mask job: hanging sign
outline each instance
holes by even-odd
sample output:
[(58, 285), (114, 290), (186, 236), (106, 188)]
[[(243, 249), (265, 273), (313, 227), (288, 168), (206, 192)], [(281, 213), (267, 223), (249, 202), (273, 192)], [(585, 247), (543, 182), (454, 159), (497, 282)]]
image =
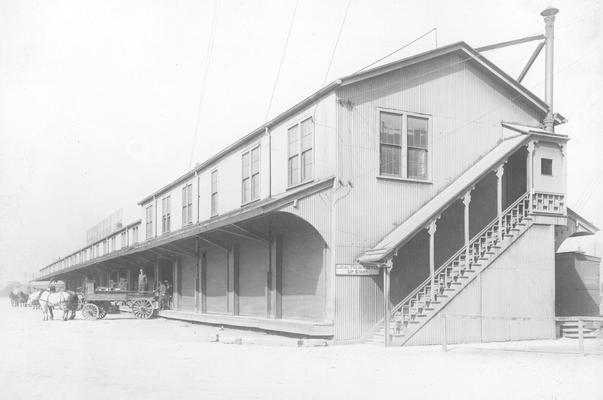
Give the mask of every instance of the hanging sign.
[(367, 266), (359, 264), (336, 264), (336, 275), (348, 276), (352, 275), (353, 276), (364, 276), (379, 275), (379, 268), (376, 266)]

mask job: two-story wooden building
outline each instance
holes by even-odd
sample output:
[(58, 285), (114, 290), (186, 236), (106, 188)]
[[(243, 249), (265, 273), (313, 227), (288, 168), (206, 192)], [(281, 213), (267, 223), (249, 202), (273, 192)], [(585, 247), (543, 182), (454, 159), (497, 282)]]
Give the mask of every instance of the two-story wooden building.
[(444, 314), (451, 342), (551, 338), (555, 336), (555, 226), (566, 225), (566, 137), (543, 125), (550, 106), (462, 41), (340, 79), (323, 88), (139, 202), (142, 218), (103, 240), (41, 270), (39, 279), (62, 278), (73, 288), (92, 278), (100, 285), (123, 278), (133, 290), (138, 268), (144, 268), (152, 283), (166, 279), (174, 283), (173, 309), (160, 312), (163, 316), (223, 325), (241, 326), (307, 336), (329, 337), (340, 341), (378, 339), (403, 344), (439, 343)]

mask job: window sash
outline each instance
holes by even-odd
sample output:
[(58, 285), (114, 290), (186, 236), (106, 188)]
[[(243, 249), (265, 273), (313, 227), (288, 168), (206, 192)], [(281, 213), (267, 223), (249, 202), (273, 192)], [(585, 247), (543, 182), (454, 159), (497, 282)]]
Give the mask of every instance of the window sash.
[(308, 118), (288, 128), (288, 160), (287, 164), (288, 186), (293, 186), (310, 180), (313, 176), (313, 145), (314, 123), (312, 118)]
[(211, 193), (210, 197), (211, 201), (211, 208), (210, 213), (211, 211), (211, 216), (214, 216), (218, 214), (218, 171), (216, 170), (211, 172)]
[(242, 194), (241, 196), (243, 204), (259, 199), (260, 195), (260, 147), (257, 146), (242, 154)]
[(380, 146), (379, 175), (390, 176), (408, 179), (429, 180), (429, 161), (430, 155), (429, 138), (430, 133), (429, 118), (406, 113), (400, 113), (380, 111), (379, 118), (379, 136)]

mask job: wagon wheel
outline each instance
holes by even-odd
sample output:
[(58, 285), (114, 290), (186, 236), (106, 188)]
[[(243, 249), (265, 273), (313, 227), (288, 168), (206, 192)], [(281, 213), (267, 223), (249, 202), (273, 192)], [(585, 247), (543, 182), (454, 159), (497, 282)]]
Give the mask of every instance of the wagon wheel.
[(83, 305), (81, 312), (83, 317), (88, 320), (94, 320), (98, 318), (99, 316), (99, 307), (96, 305), (92, 303), (87, 303)]
[(104, 319), (107, 314), (107, 306), (104, 304), (102, 304), (98, 306), (99, 313), (97, 318), (100, 319)]
[(154, 310), (153, 305), (151, 301), (147, 299), (140, 299), (134, 301), (131, 306), (132, 312), (136, 318), (143, 319), (149, 319), (153, 314)]

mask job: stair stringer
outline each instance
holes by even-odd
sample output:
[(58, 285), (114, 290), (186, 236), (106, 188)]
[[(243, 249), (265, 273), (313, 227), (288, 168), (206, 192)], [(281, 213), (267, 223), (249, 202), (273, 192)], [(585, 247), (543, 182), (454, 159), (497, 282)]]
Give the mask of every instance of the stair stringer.
[[(477, 273), (472, 276), (465, 285), (452, 296), (434, 313), (428, 316), (417, 329), (412, 332), (399, 343), (403, 345), (416, 345), (441, 344), (443, 336), (442, 315), (447, 315), (446, 324), (447, 344), (462, 343), (555, 338), (554, 289), (554, 233), (553, 226), (530, 223), (509, 242)], [(520, 301), (517, 297), (518, 292), (512, 288), (500, 287), (500, 293), (492, 293), (496, 298), (484, 299), (482, 293), (482, 281), (485, 277), (491, 281), (494, 276), (486, 276), (493, 271), (510, 264), (526, 264), (525, 260), (518, 261), (518, 252), (529, 258), (535, 246), (539, 246), (543, 240), (548, 240), (550, 249), (542, 249), (539, 254), (545, 256), (549, 253), (546, 269), (548, 270), (546, 278), (532, 283), (542, 286), (546, 280), (546, 286), (550, 287), (550, 293), (537, 301), (543, 304), (542, 312), (530, 319), (525, 315), (514, 315), (495, 317), (483, 310), (485, 301), (490, 303), (487, 308), (491, 308), (492, 302), (499, 302), (493, 308), (505, 307), (500, 303), (506, 289), (508, 300), (512, 297), (510, 308), (517, 308)], [(459, 315), (474, 316), (469, 318), (459, 318)], [(538, 272), (539, 267), (533, 269)]]

